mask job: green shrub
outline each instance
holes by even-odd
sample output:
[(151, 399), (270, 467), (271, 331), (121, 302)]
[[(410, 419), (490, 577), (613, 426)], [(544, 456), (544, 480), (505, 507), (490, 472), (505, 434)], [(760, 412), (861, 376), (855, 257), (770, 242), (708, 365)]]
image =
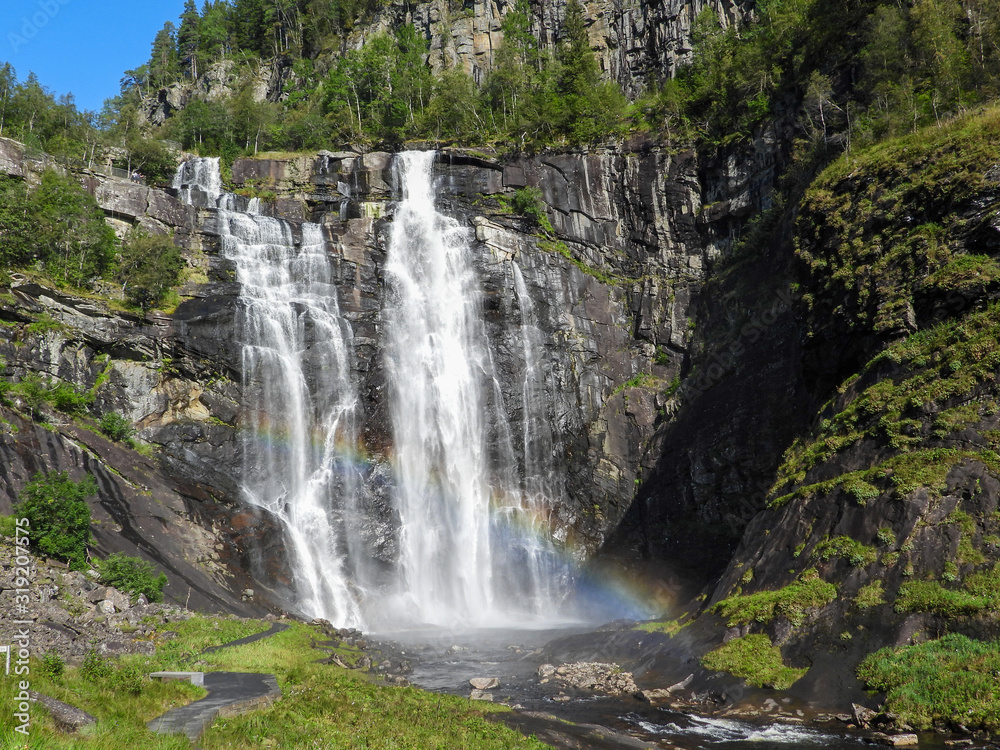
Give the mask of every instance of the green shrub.
[(529, 219), (548, 235), (554, 234), (554, 230), (545, 212), (545, 205), (540, 188), (526, 187), (515, 191), (511, 204), (513, 210)]
[(39, 474), (24, 487), (15, 508), (16, 514), (28, 519), (32, 547), (42, 554), (69, 562), (72, 569), (80, 570), (86, 567), (87, 547), (91, 540), (90, 525), (90, 509), (85, 499), (97, 493), (96, 483), (90, 475), (78, 482), (71, 481), (66, 472)]
[(116, 412), (110, 412), (103, 414), (99, 422), (99, 427), (102, 432), (114, 441), (121, 442), (129, 442), (134, 434), (134, 429), (130, 421), (122, 415)]
[(80, 668), (80, 674), (86, 680), (92, 682), (101, 682), (111, 677), (115, 671), (111, 660), (100, 655), (92, 648), (85, 656)]
[(136, 596), (143, 594), (149, 602), (159, 602), (163, 600), (163, 589), (167, 581), (166, 574), (155, 575), (153, 566), (148, 562), (138, 557), (129, 556), (122, 553), (115, 553), (98, 563), (101, 580), (100, 582)]
[(65, 661), (59, 653), (50, 649), (43, 654), (41, 658), (41, 672), (46, 675), (52, 678), (58, 678), (65, 672)]
[(112, 676), (112, 684), (115, 689), (134, 696), (139, 695), (142, 691), (146, 681), (146, 675), (137, 664), (131, 663), (123, 663), (118, 665)]
[(759, 687), (770, 687), (781, 690), (787, 689), (805, 674), (808, 669), (796, 669), (785, 666), (779, 648), (773, 645), (768, 636), (761, 634), (753, 634), (732, 640), (704, 656), (701, 660), (702, 665), (709, 669), (727, 672), (744, 679), (750, 684)]
[(67, 414), (79, 415), (84, 414), (93, 401), (93, 396), (89, 393), (80, 391), (70, 383), (60, 382), (49, 388), (46, 398), (56, 409)]
[(899, 721), (919, 729), (930, 729), (935, 723), (962, 724), (971, 728), (982, 727), (992, 732), (1000, 730), (1000, 684), (995, 676), (1000, 673), (1000, 643), (973, 640), (958, 634), (949, 634), (937, 640), (910, 646), (883, 649), (867, 657), (857, 668), (857, 677), (871, 689), (887, 693), (884, 711), (899, 715)]
[(126, 296), (130, 303), (147, 310), (161, 303), (169, 290), (178, 283), (180, 271), (184, 266), (184, 260), (180, 250), (174, 243), (172, 237), (163, 235), (151, 235), (140, 229), (132, 229), (122, 243), (117, 264), (116, 277), (123, 285)]

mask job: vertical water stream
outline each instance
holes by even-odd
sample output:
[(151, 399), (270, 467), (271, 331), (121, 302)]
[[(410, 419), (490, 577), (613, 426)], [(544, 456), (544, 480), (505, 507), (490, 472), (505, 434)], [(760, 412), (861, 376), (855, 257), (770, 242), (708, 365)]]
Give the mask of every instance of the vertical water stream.
[(474, 264), (471, 231), (434, 207), (433, 152), (408, 152), (397, 155), (397, 179), (403, 196), (394, 216), (386, 271), (392, 292), (387, 327), (399, 511), (402, 523), (400, 585), (419, 623), (480, 625), (506, 623), (553, 614), (563, 583), (544, 525), (546, 504), (552, 502), (550, 476), (552, 446), (535, 355), (538, 331), (531, 302), (518, 271), (525, 378), (522, 389), (523, 451), (513, 451), (511, 430), (483, 316), (483, 295)]
[(180, 168), (174, 184), (186, 202), (215, 209), (222, 254), (234, 263), (241, 291), (236, 335), (242, 346), (243, 408), (243, 491), (246, 502), (268, 509), (283, 521), (298, 605), (304, 614), (351, 627), (363, 624), (348, 553), (345, 524), (357, 495), (358, 476), (339, 448), (355, 444), (358, 397), (351, 379), (351, 327), (341, 318), (322, 231), (318, 225), (304, 223), (297, 238), (292, 224), (260, 214), (256, 200), (248, 201), (222, 191), (218, 159), (191, 159)]

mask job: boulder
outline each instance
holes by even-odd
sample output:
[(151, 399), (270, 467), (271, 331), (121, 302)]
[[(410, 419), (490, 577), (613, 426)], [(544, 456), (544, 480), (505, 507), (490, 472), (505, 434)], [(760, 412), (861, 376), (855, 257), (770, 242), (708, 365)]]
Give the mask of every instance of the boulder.
[(878, 713), (873, 710), (857, 704), (852, 704), (852, 712), (855, 723), (862, 728), (869, 728), (872, 722)]
[(471, 686), (477, 690), (482, 691), (498, 688), (500, 684), (499, 678), (492, 677), (490, 678), (473, 678), (469, 680)]
[(96, 723), (96, 718), (81, 709), (34, 691), (30, 691), (31, 699), (45, 706), (48, 710), (60, 731), (68, 733), (74, 733), (85, 727)]

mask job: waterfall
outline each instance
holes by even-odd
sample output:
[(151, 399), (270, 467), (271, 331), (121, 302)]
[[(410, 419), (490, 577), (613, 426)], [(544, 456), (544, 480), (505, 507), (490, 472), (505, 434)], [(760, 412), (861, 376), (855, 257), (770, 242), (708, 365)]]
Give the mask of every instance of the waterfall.
[(551, 542), (553, 505), (563, 500), (564, 486), (553, 461), (558, 445), (549, 422), (550, 387), (541, 359), (546, 342), (540, 318), (518, 265), (508, 267), (511, 321), (502, 332), (516, 362), (516, 382), (501, 382), (484, 316), (484, 299), (471, 230), (435, 209), (432, 173), (434, 153), (410, 152), (397, 155), (394, 164), (401, 199), (395, 209), (388, 242), (383, 348), (389, 390), (392, 444), (392, 500), (398, 521), (395, 559), (388, 573), (376, 577), (358, 529), (364, 526), (364, 478), (347, 458), (357, 447), (362, 414), (353, 373), (352, 327), (341, 317), (322, 228), (314, 224), (296, 225), (260, 214), (259, 202), (223, 192), (217, 159), (191, 159), (179, 169), (174, 185), (184, 202), (213, 211), (224, 257), (234, 264), (241, 291), (236, 334), (242, 350), (243, 500), (273, 513), (283, 522), (299, 610), (345, 627), (454, 626), (509, 625), (552, 618), (570, 583), (570, 570)]
[(341, 317), (321, 226), (304, 223), (298, 241), (291, 223), (258, 214), (258, 202), (222, 192), (218, 159), (191, 159), (181, 167), (173, 184), (185, 202), (215, 209), (223, 256), (234, 263), (241, 290), (236, 336), (242, 345), (243, 411), (243, 492), (245, 501), (272, 512), (283, 522), (299, 608), (306, 616), (321, 617), (342, 626), (359, 626), (363, 623), (348, 553), (347, 522), (354, 509), (359, 477), (342, 452), (356, 443), (357, 394), (351, 379), (351, 328)]
[[(546, 480), (538, 471), (539, 455), (546, 452), (551, 462), (551, 435), (526, 422), (524, 467), (518, 467), (509, 443), (512, 432), (505, 411), (482, 312), (483, 296), (473, 262), (470, 230), (435, 210), (431, 152), (409, 152), (397, 155), (396, 166), (402, 197), (394, 216), (386, 268), (391, 294), (387, 319), (388, 359), (392, 396), (393, 434), (397, 476), (397, 507), (401, 521), (399, 587), (407, 610), (421, 623), (483, 625), (551, 614), (559, 599), (556, 554), (545, 538)], [(537, 415), (538, 373), (527, 363), (523, 398), (530, 403), (523, 413)], [(533, 359), (532, 320), (521, 326), (526, 354)], [(522, 311), (533, 309), (523, 290)]]

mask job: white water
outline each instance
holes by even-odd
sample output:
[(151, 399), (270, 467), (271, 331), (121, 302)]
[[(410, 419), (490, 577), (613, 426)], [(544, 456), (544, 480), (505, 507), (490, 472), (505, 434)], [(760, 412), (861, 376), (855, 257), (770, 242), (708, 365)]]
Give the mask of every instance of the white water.
[(569, 585), (569, 569), (551, 543), (550, 511), (565, 491), (554, 466), (555, 438), (548, 423), (546, 377), (540, 361), (545, 342), (537, 312), (519, 268), (512, 264), (511, 306), (520, 312), (520, 324), (506, 332), (523, 355), (523, 370), (507, 392), (519, 395), (517, 422), (509, 419), (483, 315), (482, 283), (475, 271), (471, 231), (435, 209), (432, 181), (433, 153), (400, 154), (395, 162), (402, 198), (395, 211), (386, 265), (385, 353), (391, 402), (395, 484), (394, 505), (399, 518), (397, 566), (377, 592), (362, 560), (368, 559), (356, 533), (362, 479), (338, 447), (355, 447), (360, 419), (356, 384), (352, 382), (351, 328), (341, 317), (321, 227), (304, 223), (299, 238), (291, 224), (259, 214), (259, 204), (223, 192), (216, 159), (192, 159), (180, 169), (174, 183), (184, 201), (216, 212), (223, 255), (235, 264), (242, 300), (237, 335), (243, 351), (243, 493), (246, 501), (274, 512), (284, 523), (298, 606), (308, 616), (325, 618), (339, 626), (392, 628), (422, 626), (471, 627), (536, 624), (553, 620)]
[[(551, 434), (541, 433), (535, 445), (535, 424), (526, 416), (523, 466), (517, 466), (511, 444), (512, 429), (506, 417), (483, 317), (483, 297), (473, 263), (470, 231), (435, 208), (432, 178), (433, 152), (409, 152), (398, 155), (396, 166), (402, 197), (394, 217), (386, 269), (392, 295), (387, 317), (387, 329), (397, 481), (397, 505), (401, 520), (399, 593), (414, 622), (452, 626), (494, 625), (553, 615), (560, 596), (555, 552), (545, 540), (545, 515), (549, 477), (537, 468), (545, 453), (551, 463)], [(522, 338), (528, 360), (523, 391), (525, 416), (537, 406), (538, 387), (531, 336)], [(525, 332), (532, 327), (530, 301), (522, 300)]]
[(217, 224), (224, 256), (234, 262), (241, 290), (237, 337), (242, 345), (244, 416), (243, 431), (243, 493), (246, 501), (275, 513), (283, 522), (299, 609), (308, 616), (324, 618), (345, 627), (361, 626), (362, 616), (353, 585), (344, 518), (352, 513), (359, 478), (337, 448), (355, 443), (357, 395), (351, 380), (351, 329), (340, 315), (322, 231), (318, 225), (304, 223), (298, 242), (290, 223), (258, 214), (258, 203), (251, 200), (242, 212), (234, 210), (241, 200), (222, 191), (218, 159), (192, 159), (183, 165), (174, 182), (183, 200), (205, 207), (217, 207)]

